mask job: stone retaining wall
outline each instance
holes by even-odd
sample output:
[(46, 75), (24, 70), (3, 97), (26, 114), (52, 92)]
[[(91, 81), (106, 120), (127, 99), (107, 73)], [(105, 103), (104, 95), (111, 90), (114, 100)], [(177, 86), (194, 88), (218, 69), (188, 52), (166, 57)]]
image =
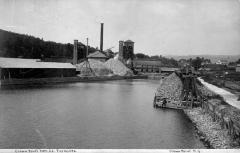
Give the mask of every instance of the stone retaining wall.
[(216, 99), (212, 99), (202, 103), (202, 108), (204, 112), (209, 114), (212, 117), (213, 121), (221, 123), (220, 124), (222, 129), (226, 129), (227, 130), (229, 135), (240, 144), (240, 110), (239, 110), (236, 108), (229, 105), (222, 105), (220, 100)]

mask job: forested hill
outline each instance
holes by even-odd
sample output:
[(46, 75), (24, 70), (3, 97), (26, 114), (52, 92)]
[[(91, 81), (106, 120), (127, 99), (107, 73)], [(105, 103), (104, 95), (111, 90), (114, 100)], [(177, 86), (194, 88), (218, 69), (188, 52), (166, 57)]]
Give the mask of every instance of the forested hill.
[[(57, 42), (47, 41), (42, 40), (44, 39), (36, 38), (36, 37), (23, 34), (20, 34), (3, 30), (0, 29), (0, 56), (3, 57), (12, 57), (33, 58), (39, 58), (43, 57), (46, 58), (57, 57), (72, 58), (73, 52), (73, 44), (67, 43), (69, 44), (55, 43)], [(78, 57), (79, 59), (84, 57), (85, 55), (86, 50), (86, 46), (81, 43), (79, 43), (78, 48)], [(95, 51), (95, 48), (90, 47), (89, 51), (90, 53)]]

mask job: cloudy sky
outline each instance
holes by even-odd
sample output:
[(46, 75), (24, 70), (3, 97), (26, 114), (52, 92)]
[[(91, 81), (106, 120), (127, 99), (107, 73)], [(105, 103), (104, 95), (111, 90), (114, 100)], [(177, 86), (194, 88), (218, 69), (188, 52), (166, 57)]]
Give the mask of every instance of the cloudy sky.
[(114, 51), (118, 51), (118, 41), (130, 39), (135, 42), (135, 52), (140, 52), (151, 55), (192, 55), (207, 54), (240, 54), (240, 0), (0, 0), (0, 29), (36, 36), (48, 40), (65, 43), (72, 43), (74, 38), (82, 42), (86, 42), (86, 38), (89, 38), (91, 46), (99, 46), (100, 30), (100, 23), (104, 21), (104, 49), (112, 47)]

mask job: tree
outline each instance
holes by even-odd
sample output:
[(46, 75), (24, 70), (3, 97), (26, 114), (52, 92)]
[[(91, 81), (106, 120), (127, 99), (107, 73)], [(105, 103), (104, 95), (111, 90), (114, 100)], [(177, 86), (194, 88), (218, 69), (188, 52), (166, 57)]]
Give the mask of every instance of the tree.
[(192, 67), (193, 66), (195, 70), (197, 70), (201, 67), (201, 63), (202, 63), (204, 59), (203, 58), (201, 59), (200, 57), (196, 57), (196, 59), (192, 59), (191, 62)]
[(155, 55), (150, 57), (152, 59), (156, 59), (156, 60), (160, 58), (158, 55)]
[(238, 64), (240, 64), (240, 59), (239, 59), (235, 62)]
[[(15, 57), (32, 58), (36, 58), (40, 59), (43, 55), (46, 58), (57, 57), (72, 58), (73, 52), (73, 44), (68, 43), (68, 44), (57, 43), (55, 42), (49, 41), (45, 41), (42, 39), (27, 35), (14, 33), (12, 32), (5, 31), (0, 29), (0, 54), (1, 56), (10, 57)], [(84, 47), (82, 48), (78, 48), (79, 55), (78, 58), (84, 58), (86, 53), (86, 46), (81, 43)], [(92, 47), (89, 47), (89, 53), (96, 51), (96, 49)]]
[(139, 53), (135, 54), (135, 57), (139, 59), (144, 59), (149, 58), (149, 56), (142, 53)]

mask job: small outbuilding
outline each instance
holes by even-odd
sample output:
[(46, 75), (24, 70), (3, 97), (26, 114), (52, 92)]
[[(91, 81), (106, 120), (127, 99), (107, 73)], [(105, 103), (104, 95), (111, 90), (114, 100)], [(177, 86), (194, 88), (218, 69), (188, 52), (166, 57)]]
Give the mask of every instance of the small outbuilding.
[(108, 59), (107, 55), (103, 52), (99, 51), (95, 51), (95, 52), (90, 54), (86, 57), (88, 57), (88, 59), (93, 59), (98, 60), (104, 62)]

